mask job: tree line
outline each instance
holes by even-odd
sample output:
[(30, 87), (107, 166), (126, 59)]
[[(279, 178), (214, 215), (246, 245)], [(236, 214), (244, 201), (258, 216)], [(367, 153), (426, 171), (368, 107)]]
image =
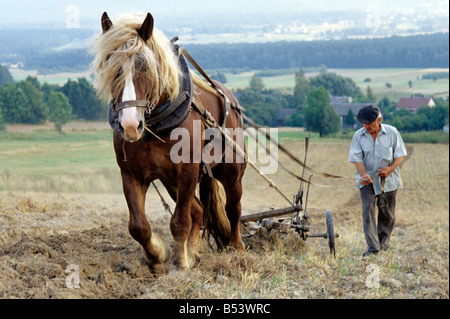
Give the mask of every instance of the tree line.
[[(281, 109), (292, 109), (293, 113), (285, 119), (285, 125), (303, 127), (310, 131), (319, 132), (320, 136), (327, 135), (337, 132), (340, 127), (340, 120), (330, 103), (330, 96), (351, 96), (354, 102), (366, 103), (377, 103), (383, 111), (384, 122), (396, 126), (399, 130), (408, 132), (419, 131), (441, 130), (444, 125), (448, 124), (449, 114), (449, 99), (435, 99), (436, 106), (432, 108), (422, 107), (414, 114), (404, 109), (396, 110), (396, 101), (391, 101), (386, 97), (377, 101), (369, 85), (364, 93), (352, 79), (328, 72), (326, 68), (322, 68), (321, 73), (316, 76), (307, 78), (303, 69), (299, 69), (295, 76), (294, 94), (288, 94), (278, 90), (266, 89), (262, 77), (256, 76), (252, 77), (247, 88), (235, 90), (234, 92), (240, 103), (246, 110), (246, 114), (260, 125), (277, 126), (277, 117)], [(76, 81), (69, 79), (63, 86), (53, 85), (46, 83), (42, 84), (34, 77), (28, 77), (24, 80), (14, 83), (6, 67), (0, 66), (0, 129), (7, 123), (38, 124), (49, 120), (55, 123), (56, 129), (61, 130), (62, 126), (71, 119), (106, 120), (108, 106), (103, 104), (96, 96), (95, 91), (91, 83), (86, 78), (80, 78)], [(346, 124), (351, 125), (356, 123), (355, 114), (348, 113), (344, 120)], [(213, 76), (226, 83), (226, 77), (219, 72)]]
[(107, 116), (107, 106), (98, 99), (91, 83), (86, 78), (80, 78), (76, 80), (69, 79), (63, 86), (49, 84), (47, 83), (41, 84), (36, 77), (29, 76), (24, 80), (15, 83), (3, 66), (0, 69), (0, 129), (5, 128), (5, 123), (41, 124), (48, 120), (54, 123), (57, 130), (61, 131), (63, 125), (72, 119), (99, 120), (106, 120)]
[(436, 67), (449, 68), (449, 34), (444, 32), (439, 34), (411, 36), (406, 37), (394, 36), (387, 38), (371, 39), (288, 42), (258, 43), (206, 44), (186, 45), (186, 48), (195, 59), (205, 68), (240, 68), (247, 67), (251, 69), (275, 69), (316, 67), (323, 64), (330, 68), (409, 68)]
[[(284, 41), (264, 43), (242, 43), (188, 44), (184, 46), (203, 68), (208, 69), (238, 68), (257, 69), (280, 69), (317, 67), (323, 64), (330, 68), (449, 68), (449, 33), (438, 33), (429, 35), (400, 36), (372, 39), (353, 39), (321, 41)], [(52, 33), (55, 38), (53, 43), (50, 38), (46, 38), (46, 46), (38, 43), (34, 40), (30, 40), (31, 44), (18, 41), (20, 45), (14, 43), (13, 39), (21, 39), (16, 36), (12, 38), (10, 34), (0, 30), (0, 63), (23, 63), (23, 68), (37, 70), (43, 74), (47, 73), (79, 71), (88, 69), (94, 56), (88, 55), (88, 48), (68, 49), (62, 49), (64, 41), (68, 41), (73, 34), (63, 34)], [(85, 31), (80, 36), (87, 36), (90, 31)], [(25, 39), (30, 38), (26, 34), (22, 34)], [(57, 50), (51, 50), (54, 46), (59, 46)], [(35, 37), (40, 37), (34, 31)], [(178, 42), (183, 45), (182, 39)]]
[[(392, 101), (385, 97), (377, 101), (369, 85), (364, 93), (353, 80), (324, 70), (317, 76), (307, 78), (303, 69), (299, 69), (295, 76), (294, 94), (285, 94), (277, 90), (266, 89), (262, 77), (253, 76), (249, 83), (249, 88), (239, 89), (234, 92), (240, 103), (246, 110), (247, 116), (260, 125), (277, 126), (277, 115), (282, 108), (292, 109), (294, 113), (285, 119), (285, 125), (303, 127), (312, 132), (318, 132), (320, 136), (328, 135), (338, 132), (340, 128), (340, 118), (330, 104), (330, 96), (351, 96), (354, 103), (377, 103), (383, 113), (383, 122), (393, 125), (402, 131), (408, 132), (442, 130), (443, 126), (449, 123), (449, 98), (444, 99), (440, 98), (435, 99), (436, 106), (431, 108), (426, 106), (419, 108), (415, 114), (405, 109), (396, 109), (396, 101)], [(350, 109), (344, 120), (345, 124), (351, 126), (357, 122), (355, 115)]]

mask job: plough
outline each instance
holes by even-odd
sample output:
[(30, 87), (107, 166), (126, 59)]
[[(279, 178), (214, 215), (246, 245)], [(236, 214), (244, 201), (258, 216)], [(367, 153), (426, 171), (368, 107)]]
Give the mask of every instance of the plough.
[[(326, 232), (322, 233), (314, 234), (309, 233), (310, 229), (310, 217), (307, 211), (307, 206), (309, 190), (311, 183), (312, 173), (309, 177), (305, 200), (303, 203), (303, 198), (304, 194), (303, 185), (306, 162), (310, 136), (305, 137), (305, 156), (299, 190), (293, 197), (292, 206), (278, 209), (273, 209), (241, 216), (241, 222), (250, 232), (246, 236), (252, 236), (258, 229), (264, 229), (268, 231), (277, 230), (286, 232), (292, 230), (298, 233), (303, 241), (309, 238), (323, 238), (328, 239), (328, 243), (331, 255), (335, 256), (335, 238), (340, 236), (334, 232), (333, 218), (331, 210), (326, 210), (325, 214), (326, 224)], [(292, 215), (289, 217), (285, 216)]]

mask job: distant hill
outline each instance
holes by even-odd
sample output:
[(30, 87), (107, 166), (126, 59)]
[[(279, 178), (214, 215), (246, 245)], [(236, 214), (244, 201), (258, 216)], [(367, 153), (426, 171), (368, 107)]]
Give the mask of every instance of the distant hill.
[[(273, 42), (267, 43), (231, 43), (209, 44), (185, 44), (186, 48), (205, 69), (236, 68), (263, 69), (278, 69), (316, 67), (322, 65), (333, 68), (449, 68), (449, 33), (438, 33), (428, 35), (404, 36), (406, 37), (395, 36), (384, 38), (349, 40)], [(89, 55), (86, 47), (89, 38), (94, 35), (96, 31), (85, 29), (52, 29), (40, 30), (0, 30), (0, 63), (9, 65), (21, 63), (24, 69), (38, 70), (42, 74), (61, 72), (75, 72), (87, 70), (93, 58)], [(178, 43), (183, 46), (182, 41)]]
[(319, 41), (283, 42), (248, 44), (243, 43), (231, 44), (211, 44), (185, 45), (190, 53), (206, 68), (226, 68), (275, 69), (309, 67), (315, 67), (323, 64), (330, 68), (419, 68), (426, 67), (449, 68), (449, 33), (439, 33), (437, 34), (400, 37), (394, 36), (386, 38), (372, 39)]

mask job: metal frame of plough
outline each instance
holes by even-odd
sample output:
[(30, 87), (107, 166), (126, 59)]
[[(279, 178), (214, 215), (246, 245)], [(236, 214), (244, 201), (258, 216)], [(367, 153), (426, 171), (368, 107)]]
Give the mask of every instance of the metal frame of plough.
[[(309, 191), (313, 174), (309, 175), (305, 201), (303, 203), (304, 191), (304, 176), (309, 145), (310, 133), (305, 139), (305, 140), (305, 153), (304, 164), (302, 169), (302, 173), (299, 190), (293, 197), (293, 201), (292, 206), (288, 207), (259, 212), (241, 216), (241, 223), (245, 224), (251, 222), (259, 222), (259, 225), (255, 227), (258, 229), (263, 228), (267, 230), (278, 229), (287, 230), (292, 229), (300, 235), (301, 239), (305, 240), (308, 238), (323, 238), (328, 239), (328, 243), (331, 255), (335, 256), (335, 239), (340, 235), (334, 232), (334, 228), (332, 214), (332, 210), (325, 210), (327, 231), (323, 233), (319, 233), (313, 234), (309, 233), (310, 229), (310, 217), (307, 212), (307, 206)], [(290, 219), (281, 219), (273, 220), (273, 218), (285, 216), (289, 215), (294, 216)]]

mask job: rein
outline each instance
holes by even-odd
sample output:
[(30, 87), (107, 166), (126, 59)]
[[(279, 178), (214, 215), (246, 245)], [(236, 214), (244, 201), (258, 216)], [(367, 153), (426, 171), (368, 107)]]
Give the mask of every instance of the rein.
[[(205, 119), (207, 119), (209, 126), (219, 129), (220, 131), (227, 141), (233, 148), (235, 152), (244, 157), (245, 161), (251, 165), (269, 184), (270, 186), (274, 188), (287, 200), (286, 196), (282, 194), (275, 184), (257, 168), (255, 164), (250, 162), (246, 153), (241, 149), (239, 147), (215, 121), (211, 121), (211, 115), (205, 110), (201, 110), (198, 106), (193, 103), (194, 109)], [(348, 177), (317, 171), (308, 166), (296, 157), (287, 149), (272, 139), (266, 131), (266, 138), (283, 152), (300, 165), (305, 168), (317, 174), (327, 178), (342, 179), (354, 179), (354, 177)], [(227, 99), (226, 95), (216, 86), (206, 73), (184, 48), (182, 48), (182, 53), (205, 79), (226, 101)], [(336, 188), (337, 186), (322, 185), (313, 183), (309, 180), (307, 180), (291, 171), (285, 166), (279, 163), (280, 167), (292, 176), (301, 181), (318, 187), (327, 188)], [(240, 114), (254, 129), (259, 129), (260, 127), (243, 113), (241, 108)], [(345, 185), (348, 187), (354, 187), (354, 185)]]

